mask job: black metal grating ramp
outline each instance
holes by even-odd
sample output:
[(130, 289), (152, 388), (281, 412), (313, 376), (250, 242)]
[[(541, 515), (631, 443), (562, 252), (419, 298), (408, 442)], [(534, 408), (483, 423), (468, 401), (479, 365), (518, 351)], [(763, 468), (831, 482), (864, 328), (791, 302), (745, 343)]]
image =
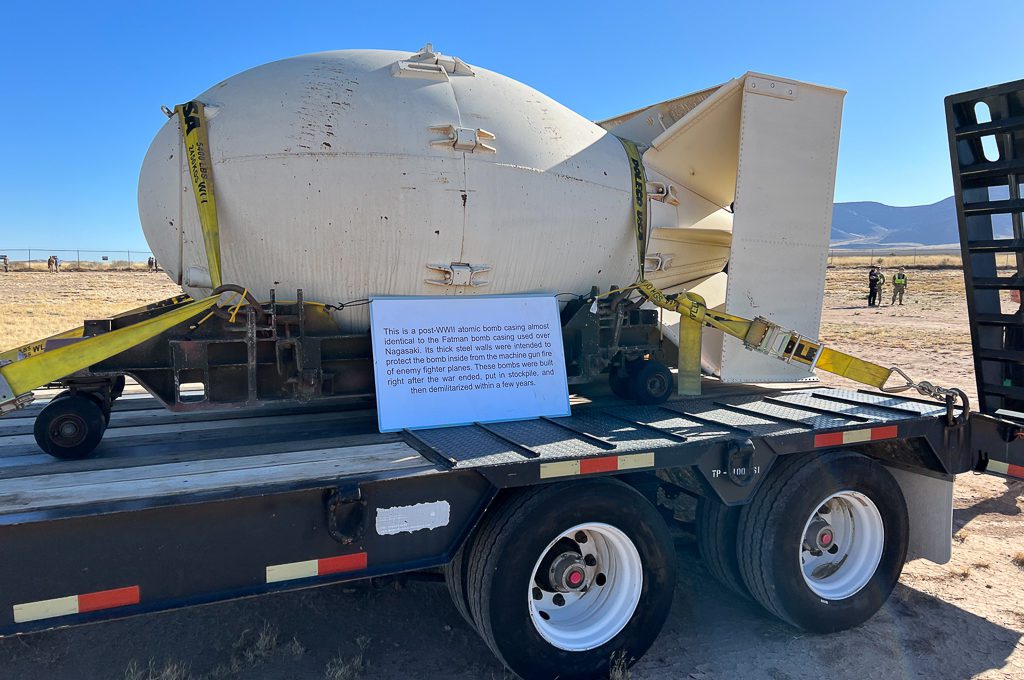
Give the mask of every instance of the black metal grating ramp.
[(1022, 188), (1024, 181), (1024, 80), (948, 96), (945, 101), (948, 137), (962, 255), (976, 379), (981, 411), (990, 414), (1001, 408), (1024, 411), (1024, 314), (1019, 293), (1024, 287), (1024, 236)]

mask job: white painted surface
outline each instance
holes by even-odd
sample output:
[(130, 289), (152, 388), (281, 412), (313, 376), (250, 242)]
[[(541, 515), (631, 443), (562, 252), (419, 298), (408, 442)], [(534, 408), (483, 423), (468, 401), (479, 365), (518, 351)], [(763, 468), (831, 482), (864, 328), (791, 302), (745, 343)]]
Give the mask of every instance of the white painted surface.
[[(224, 280), (246, 286), (263, 300), (274, 287), (284, 296), (301, 287), (307, 299), (334, 303), (380, 295), (497, 294), (545, 291), (586, 293), (593, 284), (606, 289), (633, 282), (637, 266), (631, 223), (630, 173), (625, 152), (615, 136), (528, 86), (477, 66), (447, 69), (451, 59), (391, 51), (351, 50), (307, 55), (263, 65), (227, 79), (197, 97), (208, 106), (210, 144), (221, 231)], [(190, 182), (180, 161), (180, 134), (176, 118), (162, 126), (144, 162), (139, 185), (140, 216), (148, 242), (172, 279), (180, 282), (183, 270), (208, 268)], [(663, 278), (676, 283), (721, 271), (727, 248), (691, 253), (692, 244), (664, 245), (674, 264)], [(427, 264), (491, 265), (483, 288), (431, 286)], [(481, 130), (495, 135), (487, 144), (496, 151), (455, 149), (438, 130), (447, 125), (459, 130), (460, 142)], [(679, 211), (669, 204), (651, 201), (652, 226), (677, 228)], [(368, 311), (357, 307), (335, 314), (347, 331), (365, 332)], [(395, 65), (419, 59), (419, 71)], [(648, 180), (668, 181), (651, 168)], [(688, 205), (703, 200), (689, 195), (682, 199)], [(708, 214), (706, 205), (685, 214)], [(202, 286), (185, 286), (189, 292), (202, 294)]]
[[(379, 427), (382, 432), (453, 425), (570, 415), (570, 408), (559, 315), (555, 299), (548, 295), (444, 298), (430, 297), (402, 298), (375, 298), (371, 304), (371, 331)], [(534, 326), (545, 326), (545, 330), (530, 330)], [(463, 332), (468, 326), (478, 330)]]
[(412, 533), (416, 531), (440, 528), (448, 525), (450, 520), (450, 504), (443, 500), (406, 506), (402, 506), (387, 508), (378, 508), (375, 523), (377, 533), (382, 536), (389, 536), (405, 532)]

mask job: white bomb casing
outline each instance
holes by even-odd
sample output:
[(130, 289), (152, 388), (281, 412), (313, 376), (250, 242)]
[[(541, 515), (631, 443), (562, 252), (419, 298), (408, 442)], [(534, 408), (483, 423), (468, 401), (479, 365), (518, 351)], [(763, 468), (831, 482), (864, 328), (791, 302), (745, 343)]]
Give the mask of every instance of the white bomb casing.
[[(738, 121), (744, 79), (596, 124), (517, 81), (432, 51), (429, 45), (417, 53), (352, 49), (301, 56), (259, 66), (223, 81), (195, 98), (205, 104), (219, 223), (223, 282), (242, 285), (265, 301), (273, 288), (285, 299), (301, 288), (307, 300), (336, 303), (383, 295), (501, 294), (544, 291), (586, 294), (594, 284), (604, 289), (633, 282), (637, 272), (629, 163), (621, 142), (607, 128), (650, 148), (644, 156), (650, 200), (651, 238), (646, 263), (650, 278), (665, 291), (699, 285), (712, 307), (724, 304), (734, 221), (728, 208), (736, 197)], [(164, 123), (145, 157), (139, 183), (140, 218), (149, 245), (170, 277), (195, 296), (210, 291), (205, 245), (183, 151), (177, 117)], [(676, 157), (671, 142), (660, 150), (657, 141), (685, 124), (693, 125), (696, 116), (734, 127), (710, 150), (664, 175), (649, 156)], [(344, 332), (366, 332), (368, 310), (353, 308), (334, 314)], [(712, 181), (724, 191), (707, 191), (703, 162), (721, 155), (723, 145), (732, 162), (715, 160)], [(719, 356), (705, 362), (713, 370), (720, 368)]]

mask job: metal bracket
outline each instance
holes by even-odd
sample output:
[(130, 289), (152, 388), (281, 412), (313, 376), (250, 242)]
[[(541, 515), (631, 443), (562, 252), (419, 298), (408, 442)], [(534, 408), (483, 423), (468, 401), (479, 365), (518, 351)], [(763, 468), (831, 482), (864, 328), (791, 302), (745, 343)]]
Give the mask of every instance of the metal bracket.
[(475, 129), (459, 127), (452, 125), (443, 125), (441, 126), (432, 126), (428, 129), (433, 133), (443, 135), (444, 139), (430, 141), (430, 145), (436, 147), (451, 148), (458, 151), (473, 152), (479, 151), (493, 153), (497, 151), (496, 147), (489, 145), (485, 141), (492, 141), (496, 139), (494, 134), (482, 129)]
[(674, 257), (672, 254), (654, 253), (645, 256), (645, 271), (652, 272), (664, 271), (668, 269)]
[[(0, 376), (0, 416), (13, 411), (26, 407), (34, 401), (34, 394), (30, 392), (19, 395), (15, 395), (14, 390), (1, 373)], [(13, 363), (11, 360), (0, 360), (0, 367)]]
[(424, 79), (444, 81), (449, 79), (449, 75), (470, 76), (475, 76), (475, 71), (467, 64), (458, 58), (434, 52), (432, 44), (428, 43), (409, 59), (396, 61), (392, 68), (392, 74), (397, 77), (411, 77)]
[(462, 286), (479, 287), (489, 284), (486, 280), (476, 280), (475, 276), (480, 273), (488, 272), (492, 269), (492, 265), (475, 265), (467, 263), (453, 262), (449, 265), (437, 264), (427, 264), (427, 268), (443, 275), (443, 279), (424, 279), (427, 284), (442, 286)]
[(675, 185), (662, 182), (651, 181), (647, 183), (647, 192), (650, 199), (660, 201), (675, 206), (679, 205), (678, 191)]
[(344, 546), (362, 541), (366, 501), (362, 497), (360, 488), (348, 488), (338, 488), (330, 491), (326, 499), (326, 509), (327, 529), (332, 538)]

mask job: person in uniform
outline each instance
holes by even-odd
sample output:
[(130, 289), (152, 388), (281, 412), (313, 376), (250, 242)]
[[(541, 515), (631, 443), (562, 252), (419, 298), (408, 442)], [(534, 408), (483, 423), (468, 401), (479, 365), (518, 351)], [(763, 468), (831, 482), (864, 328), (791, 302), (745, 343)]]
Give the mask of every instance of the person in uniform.
[(881, 283), (884, 278), (877, 266), (872, 266), (869, 271), (868, 280), (869, 287), (868, 302), (868, 306), (876, 306), (880, 299), (880, 291)]
[(907, 285), (908, 280), (904, 270), (901, 266), (898, 271), (893, 277), (892, 281), (893, 285), (893, 289), (891, 305), (895, 305), (898, 298), (899, 302), (899, 306), (903, 304), (903, 298)]
[(48, 257), (47, 263), (48, 271), (50, 273), (55, 273), (55, 256), (52, 255)]
[(4, 273), (9, 272), (9, 257), (5, 254), (0, 256), (0, 263), (2, 266)]

